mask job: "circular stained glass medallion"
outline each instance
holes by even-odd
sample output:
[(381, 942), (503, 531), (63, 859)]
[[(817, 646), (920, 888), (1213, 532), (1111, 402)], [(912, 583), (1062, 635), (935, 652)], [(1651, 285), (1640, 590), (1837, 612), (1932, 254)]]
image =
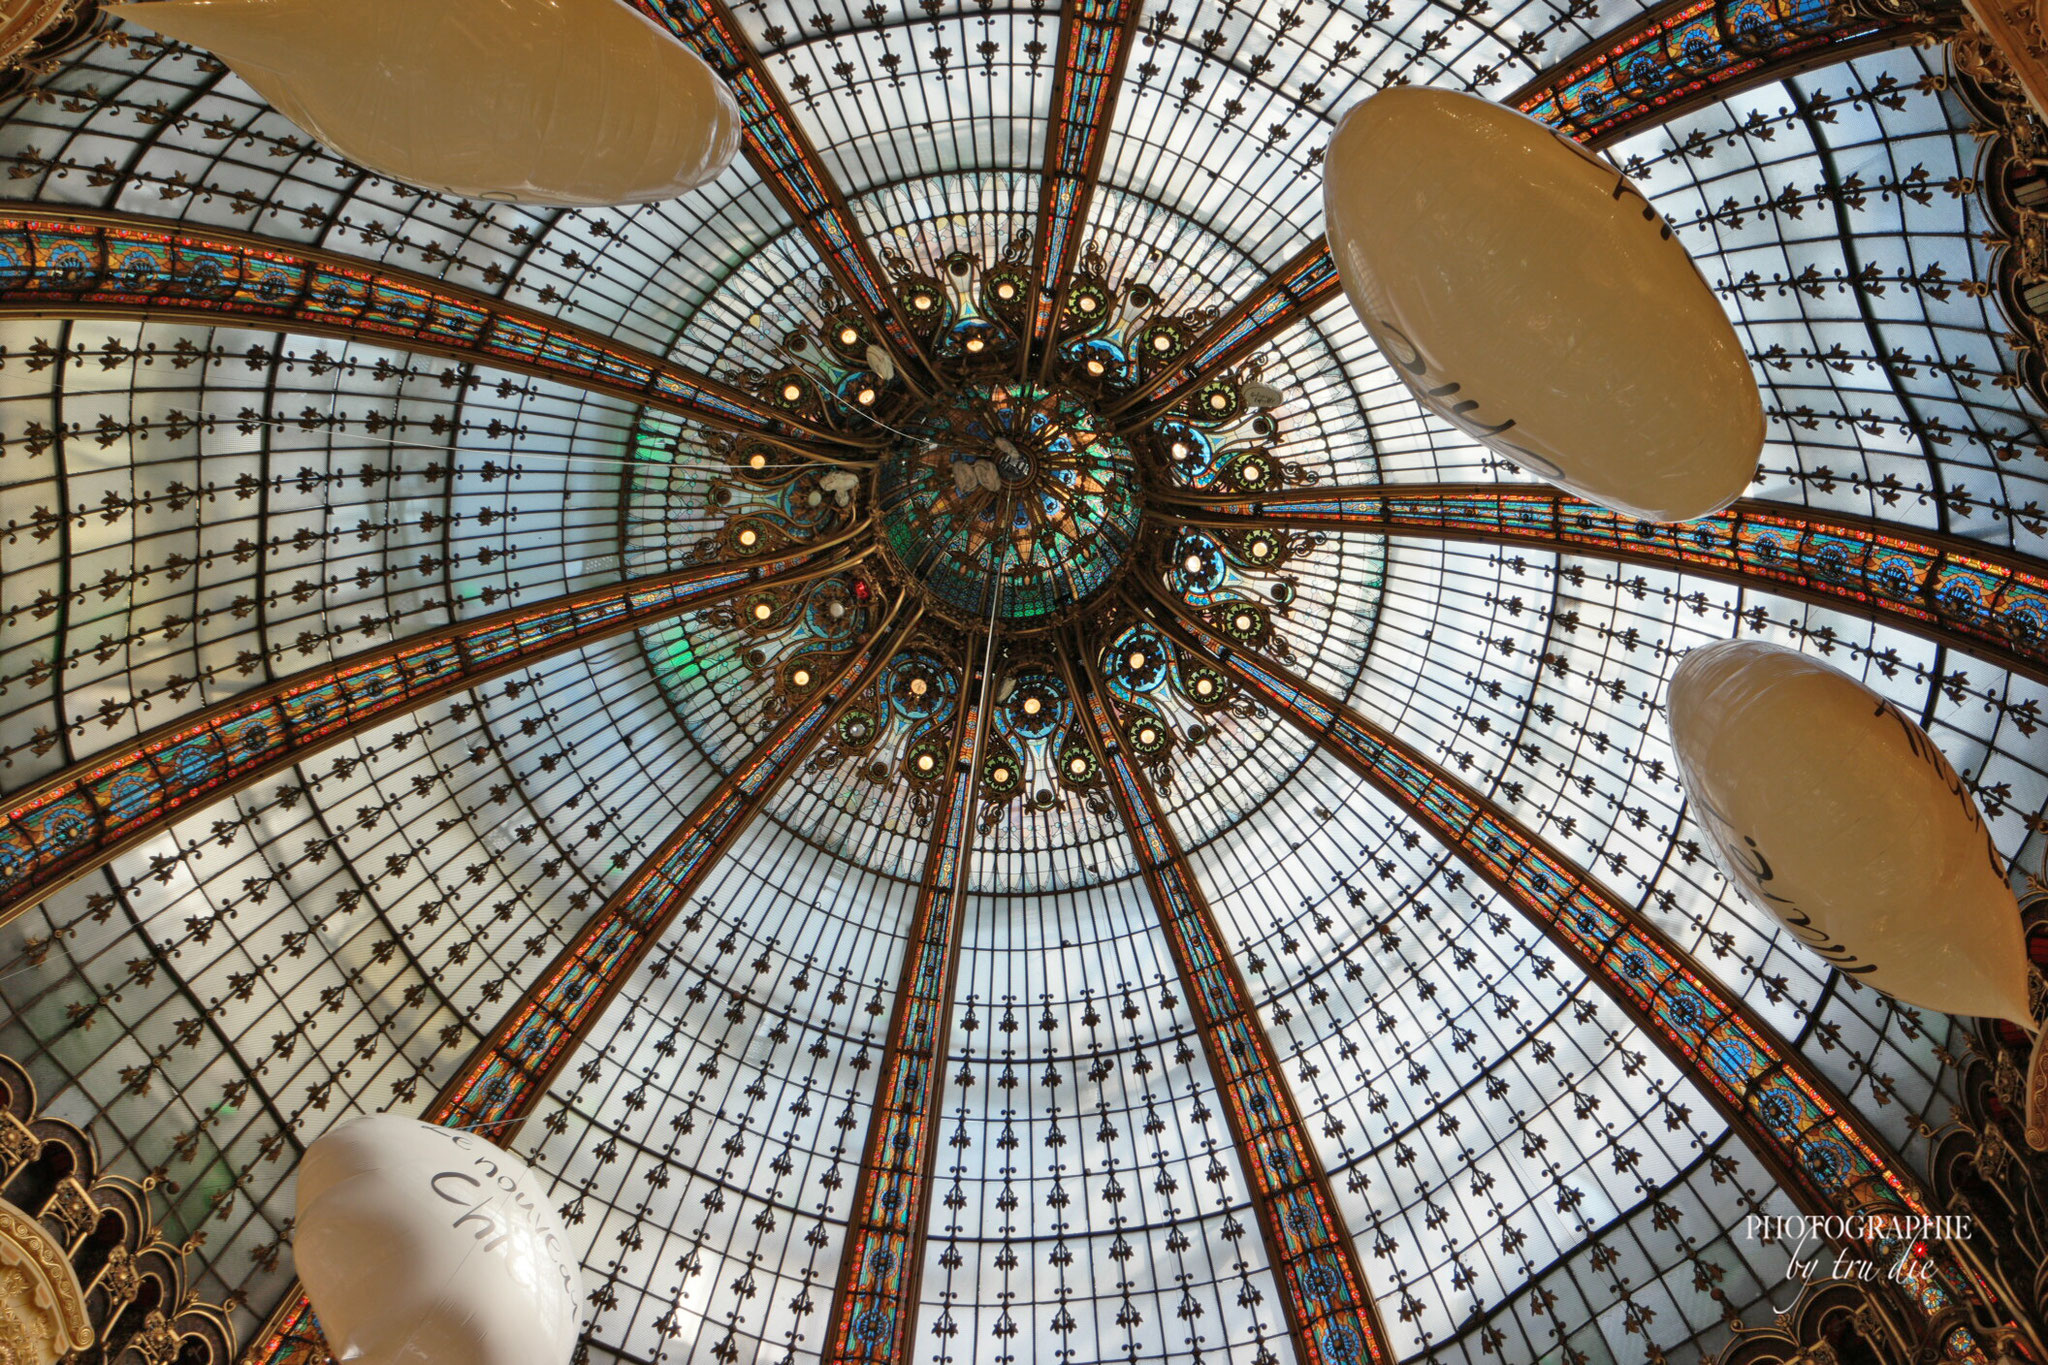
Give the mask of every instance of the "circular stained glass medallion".
[(984, 624), (993, 615), (1009, 631), (1054, 625), (1098, 597), (1117, 579), (1136, 541), (1141, 515), (1137, 462), (1122, 441), (1098, 426), (1086, 405), (1070, 395), (1029, 385), (976, 384), (925, 410), (904, 431), (904, 439), (884, 461), (878, 478), (878, 513), (884, 547), (907, 577), (921, 585), (933, 610), (964, 624)]

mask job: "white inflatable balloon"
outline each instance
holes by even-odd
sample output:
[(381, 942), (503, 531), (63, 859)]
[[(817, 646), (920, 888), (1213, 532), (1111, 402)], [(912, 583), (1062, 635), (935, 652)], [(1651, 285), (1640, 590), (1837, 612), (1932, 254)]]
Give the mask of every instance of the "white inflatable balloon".
[(1324, 177), (1325, 227), (1341, 281), (1354, 309), (1419, 400), (1438, 415), (1553, 484), (1620, 512), (1656, 521), (1682, 521), (1715, 512), (1739, 496), (1753, 476), (1765, 433), (1760, 396), (1750, 365), (1724, 310), (1659, 216), (1616, 168), (1513, 109), (1450, 91), (1398, 87), (1381, 91), (1347, 112), (1332, 135)]
[(726, 85), (691, 51), (620, 0), (151, 0), (108, 6), (110, 14), (211, 51), (283, 115), (344, 158), (402, 183), (490, 200), (570, 206), (627, 204), (672, 198), (718, 176), (737, 151), (741, 118)]
[(1730, 881), (1828, 964), (1908, 1004), (1960, 1015), (2005, 1018), (2033, 1031), (2028, 964), (2016, 901), (2000, 858), (1968, 789), (1921, 727), (1862, 684), (1804, 654), (1760, 641), (1738, 639), (1691, 650), (1668, 685), (1668, 718), (1680, 779)]
[(336, 1126), (307, 1149), (299, 1168), (293, 1250), (296, 1266), (335, 1358), (353, 1365), (567, 1365), (576, 1343), (583, 1291), (568, 1237), (532, 1175), (516, 1158), (475, 1135), (385, 1113), (355, 1118)]

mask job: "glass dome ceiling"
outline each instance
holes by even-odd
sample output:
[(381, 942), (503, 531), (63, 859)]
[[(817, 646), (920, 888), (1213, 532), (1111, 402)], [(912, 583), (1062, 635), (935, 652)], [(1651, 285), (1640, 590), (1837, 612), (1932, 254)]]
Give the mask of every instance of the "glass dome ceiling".
[[(1742, 1234), (1749, 1213), (1813, 1211), (1861, 1178), (1800, 1154), (1827, 1141), (1921, 1181), (1916, 1133), (1957, 1099), (1943, 1049), (1959, 1026), (1833, 977), (1722, 883), (1687, 817), (1658, 716), (1663, 679), (1687, 647), (1741, 632), (1819, 653), (1919, 716), (1968, 779), (2008, 857), (2039, 862), (2042, 653), (2016, 625), (1985, 638), (1960, 607), (1913, 617), (1841, 570), (1787, 571), (1798, 553), (1882, 578), (1884, 553), (1960, 544), (2011, 570), (2017, 622), (2042, 549), (2040, 409), (1992, 287), (2001, 226), (1980, 196), (1976, 118), (1920, 23), (1759, 8), (1764, 53), (1718, 65), (1686, 34), (1682, 98), (1644, 106), (1637, 71), (1594, 100), (1564, 75), (1677, 8), (1389, 3), (1052, 7), (932, 4), (671, 10), (667, 18), (817, 153), (807, 169), (858, 246), (835, 258), (774, 175), (745, 160), (689, 198), (630, 210), (544, 211), (462, 202), (382, 181), (313, 144), (206, 55), (144, 36), (79, 49), (0, 120), (11, 214), (0, 225), (0, 705), (6, 1050), (123, 1171), (157, 1174), (259, 1359), (312, 1358), (288, 1256), (296, 1157), (341, 1116), (384, 1108), (482, 1126), (536, 1166), (580, 1241), (590, 1361), (1010, 1361), (1687, 1360), (1783, 1301), (1786, 1249)], [(1551, 495), (1423, 412), (1315, 267), (1321, 150), (1335, 114), (1391, 81), (1561, 95), (1538, 113), (1595, 136), (1678, 230), (1749, 344), (1772, 423), (1743, 519), (1665, 535), (1545, 514)], [(865, 527), (866, 484), (842, 506), (822, 480), (926, 437), (911, 386), (968, 371), (975, 337), (1126, 446), (1076, 531), (1002, 538), (1048, 628), (985, 642), (986, 580), (941, 589)], [(1632, 989), (1665, 951), (1853, 1117), (1793, 1141), (1722, 1095), (1728, 1076)], [(29, 798), (173, 723), (274, 704), (263, 739), (149, 769), (134, 829), (33, 822)], [(1660, 946), (1645, 959), (1585, 948), (1588, 905)], [(450, 651), (368, 680), (326, 676), (421, 640)], [(927, 329), (908, 301), (927, 287), (948, 325)], [(924, 493), (964, 500), (948, 458)], [(1106, 560), (1056, 583), (1063, 555)]]

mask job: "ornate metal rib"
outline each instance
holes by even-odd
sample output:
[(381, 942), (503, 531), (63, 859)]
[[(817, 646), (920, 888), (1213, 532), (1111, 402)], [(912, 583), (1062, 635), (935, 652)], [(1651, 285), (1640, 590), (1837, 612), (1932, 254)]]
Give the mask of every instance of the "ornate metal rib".
[(1961, 6), (1941, 0), (1921, 5), (1832, 4), (1806, 0), (1767, 0), (1762, 4), (1741, 4), (1734, 0), (1667, 0), (1543, 71), (1506, 98), (1506, 103), (1595, 148), (1742, 90), (1949, 31), (1960, 21)]
[(2048, 683), (2048, 566), (1960, 538), (1855, 516), (1745, 498), (1722, 512), (1674, 526), (1636, 520), (1541, 485), (1446, 484), (1315, 489), (1270, 496), (1161, 495), (1181, 523), (1237, 532), (1254, 527), (1355, 532), (1540, 547), (1557, 553), (1664, 567), (1806, 600), (1924, 636)]
[[(938, 1150), (937, 1117), (959, 954), (962, 911), (973, 833), (973, 803), (995, 690), (989, 677), (981, 676), (978, 702), (969, 707), (970, 686), (963, 686), (955, 710), (951, 763), (939, 796), (879, 1073), (879, 1086), (869, 1124), (823, 1351), (823, 1365), (877, 1365), (907, 1359), (908, 1335), (917, 1305), (932, 1181)], [(964, 672), (979, 674), (970, 661)]]
[[(1409, 747), (1291, 672), (1231, 644), (1152, 585), (1130, 602), (1171, 641), (1219, 670), (1405, 812), (1497, 891), (1569, 958), (1677, 1064), (1806, 1214), (1926, 1217), (1941, 1211), (1907, 1162), (1897, 1157), (1809, 1062), (1642, 916), (1497, 806)], [(1937, 1268), (1915, 1305), (1923, 1335), (1942, 1337), (1959, 1327), (2033, 1334), (1965, 1242), (1928, 1242), (1927, 1256)], [(1836, 1245), (1889, 1263), (1912, 1254), (1908, 1241), (1844, 1237)]]
[(1107, 781), (1151, 895), (1218, 1087), (1227, 1099), (1223, 1105), (1301, 1365), (1381, 1365), (1395, 1358), (1349, 1233), (1247, 987), (1179, 843), (1147, 782), (1138, 775), (1107, 702), (1095, 661), (1071, 635), (1061, 641), (1061, 664), (1083, 720), (1081, 728)]
[(906, 607), (900, 593), (868, 642), (842, 666), (828, 686), (793, 708), (762, 744), (706, 797), (556, 960), (448, 1086), (427, 1116), (435, 1122), (496, 1130), (530, 1098), (537, 1099), (591, 1025), (673, 921), (709, 871), (816, 741), (904, 644), (922, 616), (922, 606)]
[(251, 325), (375, 344), (562, 381), (727, 431), (776, 437), (801, 450), (806, 443), (860, 447), (873, 442), (807, 422), (713, 379), (575, 325), (437, 280), (344, 256), (228, 231), (203, 230), (144, 217), (38, 206), (31, 212), (0, 216), (0, 317), (190, 318), (225, 325)]
[(1268, 344), (1272, 339), (1307, 318), (1341, 291), (1339, 277), (1325, 239), (1319, 236), (1230, 309), (1178, 361), (1143, 382), (1112, 409), (1110, 415), (1123, 427), (1139, 426), (1169, 408), (1202, 383)]
[[(1942, 2), (1908, 14), (1874, 14), (1855, 4), (1832, 5), (1811, 0), (1766, 0), (1760, 5), (1737, 6), (1732, 0), (1667, 0), (1542, 72), (1502, 101), (1595, 149), (1716, 100), (1823, 65), (1908, 44), (1947, 30), (1961, 10)], [(1114, 411), (1125, 426), (1140, 424), (1170, 407), (1199, 385), (1264, 347), (1334, 298), (1341, 288), (1326, 239), (1319, 236), (1231, 309), (1171, 367), (1165, 368), (1125, 398)]]
[[(763, 742), (713, 789), (537, 979), (460, 1069), (423, 1117), (428, 1122), (482, 1130), (502, 1147), (511, 1141), (588, 1031), (665, 934), (710, 871), (822, 734), (906, 642), (923, 612), (899, 595), (867, 644), (844, 664), (829, 684), (791, 710)], [(269, 1317), (241, 1365), (309, 1365), (329, 1358), (311, 1303), (295, 1282)]]
[(1134, 0), (1086, 0), (1062, 7), (1045, 159), (1041, 177), (1030, 286), (1030, 349), (1037, 355), (1041, 373), (1050, 369), (1057, 351), (1058, 290), (1074, 269), (1107, 141), (1107, 129), (1134, 37), (1140, 5)]
[(393, 646), (362, 652), (333, 667), (309, 669), (143, 734), (140, 738), (66, 768), (7, 798), (0, 820), (0, 923), (211, 803), (287, 768), (365, 729), (547, 658), (676, 614), (720, 601), (752, 586), (794, 583), (842, 570), (870, 552), (844, 553), (866, 526), (754, 566), (724, 562), (560, 597), (532, 607), (510, 609), (405, 639)]
[(896, 357), (929, 372), (930, 364), (876, 258), (860, 232), (847, 201), (762, 60), (728, 8), (718, 0), (633, 0), (635, 6), (689, 44), (731, 87), (743, 118), (743, 141), (748, 159), (842, 286), (877, 321)]

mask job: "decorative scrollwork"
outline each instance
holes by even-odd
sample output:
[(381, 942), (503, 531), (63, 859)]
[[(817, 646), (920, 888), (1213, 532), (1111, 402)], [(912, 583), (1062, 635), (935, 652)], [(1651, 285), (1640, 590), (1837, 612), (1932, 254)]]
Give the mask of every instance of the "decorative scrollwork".
[[(1993, 250), (1988, 280), (1967, 282), (1965, 288), (1975, 295), (1992, 295), (2011, 329), (2005, 338), (2017, 355), (2019, 377), (2034, 400), (2048, 405), (2048, 171), (2048, 129), (2004, 51), (1982, 28), (1968, 22), (1949, 44), (1951, 67), (1950, 86), (1977, 117), (1983, 137), (1974, 183), (1995, 229), (1984, 237)], [(2032, 41), (2048, 52), (2038, 13), (2031, 0), (2022, 0)]]
[(1881, 1292), (1856, 1281), (1823, 1279), (1802, 1290), (1792, 1308), (1767, 1325), (1749, 1326), (1738, 1321), (1733, 1324), (1733, 1340), (1714, 1358), (1713, 1365), (1903, 1365), (1914, 1358), (1892, 1324), (1892, 1316), (1880, 1302)]
[[(27, 1072), (11, 1058), (0, 1056), (0, 1145), (8, 1146), (11, 1165), (0, 1185), (0, 1365), (46, 1365), (91, 1347), (92, 1358), (115, 1362), (133, 1351), (152, 1365), (232, 1365), (237, 1341), (226, 1306), (201, 1303), (189, 1291), (185, 1259), (196, 1243), (173, 1244), (162, 1237), (152, 1178), (140, 1183), (103, 1171), (92, 1136), (70, 1123), (39, 1113), (35, 1088)], [(127, 1311), (138, 1299), (161, 1306), (142, 1316)], [(37, 1149), (18, 1161), (24, 1133)]]
[(31, 0), (27, 3), (7, 6), (9, 12), (0, 22), (0, 99), (12, 96), (55, 73), (68, 53), (88, 42), (107, 35), (106, 19), (97, 0)]

